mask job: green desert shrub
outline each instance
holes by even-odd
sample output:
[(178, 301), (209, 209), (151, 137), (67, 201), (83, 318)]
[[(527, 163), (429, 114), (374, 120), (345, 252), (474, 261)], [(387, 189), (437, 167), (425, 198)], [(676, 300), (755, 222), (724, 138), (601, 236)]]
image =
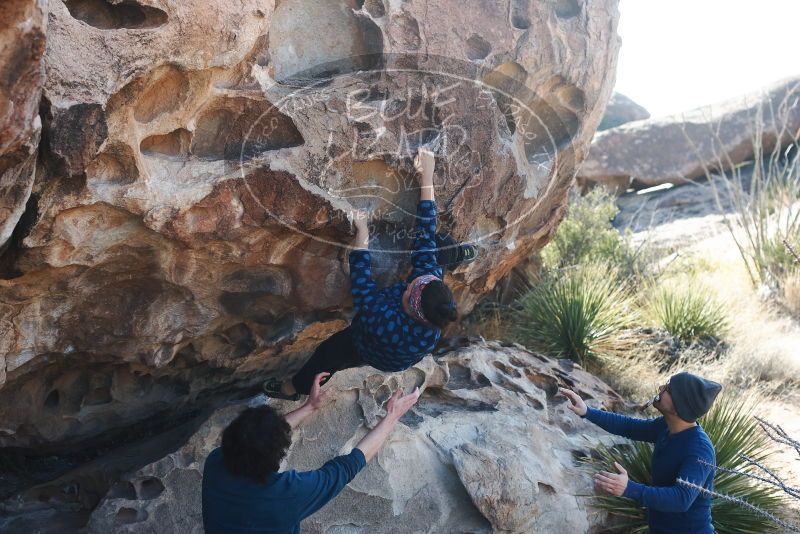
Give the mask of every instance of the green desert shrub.
[(517, 308), (512, 317), (511, 334), (518, 341), (537, 351), (556, 357), (569, 358), (581, 364), (596, 363), (601, 358), (614, 352), (617, 348), (617, 334), (632, 322), (633, 316), (631, 299), (625, 285), (619, 282), (614, 269), (604, 264), (591, 264), (561, 271), (548, 272), (542, 280), (519, 299)]
[(706, 288), (695, 282), (690, 281), (685, 283), (673, 282), (660, 285), (651, 290), (651, 296), (648, 304), (649, 312), (654, 321), (671, 335), (685, 342), (707, 337), (720, 338), (723, 334), (728, 325), (728, 320), (722, 303)]
[[(739, 455), (744, 455), (762, 463), (767, 459), (772, 450), (772, 443), (760, 428), (753, 416), (755, 403), (732, 396), (723, 396), (715, 403), (710, 412), (699, 421), (715, 446), (717, 465), (723, 468), (753, 472), (747, 461)], [(634, 442), (630, 446), (602, 447), (596, 450), (596, 457), (583, 459), (584, 464), (593, 471), (604, 470), (616, 472), (613, 468), (614, 461), (620, 463), (628, 472), (630, 479), (645, 484), (652, 484), (650, 464), (653, 448), (652, 443)], [(772, 486), (762, 484), (739, 474), (717, 471), (714, 482), (714, 490), (719, 493), (739, 498), (773, 515), (780, 516), (784, 500), (782, 492)], [(777, 529), (768, 519), (746, 508), (721, 498), (713, 497), (712, 502), (712, 520), (717, 534), (736, 534), (773, 532)], [(610, 513), (615, 520), (612, 530), (639, 533), (648, 532), (646, 510), (631, 499), (604, 494), (593, 496), (594, 506)]]
[(552, 270), (594, 262), (602, 262), (615, 266), (622, 276), (638, 275), (644, 268), (645, 249), (641, 246), (638, 250), (631, 244), (627, 234), (622, 234), (613, 226), (612, 222), (619, 211), (613, 196), (598, 187), (571, 203), (567, 217), (561, 222), (551, 242), (546, 245), (541, 252), (542, 264), (545, 269)]

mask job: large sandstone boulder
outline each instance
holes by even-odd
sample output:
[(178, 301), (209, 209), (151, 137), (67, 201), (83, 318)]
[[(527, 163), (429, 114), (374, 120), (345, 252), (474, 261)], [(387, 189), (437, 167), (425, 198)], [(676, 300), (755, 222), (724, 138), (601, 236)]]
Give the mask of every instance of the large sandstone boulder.
[[(303, 524), (303, 533), (331, 533), (492, 532), (573, 534), (598, 531), (603, 515), (590, 508), (585, 495), (593, 492), (589, 474), (577, 466), (576, 461), (609, 435), (575, 417), (554, 394), (559, 383), (574, 388), (592, 404), (618, 410), (623, 405), (618, 396), (600, 381), (569, 363), (548, 359), (518, 348), (492, 343), (475, 344), (439, 358), (428, 358), (405, 373), (386, 375), (364, 368), (337, 374), (328, 387), (336, 390), (329, 404), (299, 427), (283, 469), (314, 469), (337, 454), (348, 452), (366, 431), (378, 422), (382, 405), (396, 387), (425, 389), (416, 407), (406, 415), (380, 453), (337, 498)], [(210, 451), (219, 445), (221, 431), (245, 405), (236, 403), (214, 413), (184, 445), (161, 459), (121, 477), (90, 517), (89, 533), (202, 533), (200, 491), (203, 461)], [(285, 412), (293, 407), (284, 402), (279, 409)], [(250, 403), (265, 402), (261, 396)]]
[[(0, 6), (0, 254), (5, 249), (14, 229), (24, 212), (32, 190), (35, 174), (36, 152), (39, 142), (41, 123), (38, 115), (44, 77), (45, 34), (47, 25), (45, 0), (4, 0)], [(0, 384), (5, 370), (0, 364)]]
[(754, 158), (754, 146), (760, 145), (766, 155), (777, 145), (782, 146), (800, 139), (800, 77), (780, 81), (761, 91), (710, 106), (701, 107), (682, 114), (634, 122), (598, 133), (592, 142), (589, 157), (581, 164), (578, 174), (578, 182), (585, 187), (598, 182), (625, 190), (631, 184), (635, 187), (648, 187), (667, 183), (681, 184), (706, 175), (706, 171), (725, 170)]
[(123, 437), (137, 425), (156, 425), (194, 411), (200, 401), (256, 386), (266, 375), (287, 374), (319, 341), (347, 324), (350, 307), (345, 247), (352, 236), (346, 212), (353, 206), (374, 210), (376, 272), (385, 282), (402, 270), (418, 192), (410, 175), (412, 153), (424, 142), (438, 146), (437, 195), (444, 225), (459, 239), (473, 239), (481, 249), (481, 259), (449, 275), (463, 312), (528, 254), (546, 244), (565, 211), (569, 186), (611, 94), (618, 48), (616, 0), (537, 2), (515, 0), (483, 5), (451, 0), (392, 2), (382, 0), (164, 1), (55, 0), (49, 3), (40, 165), (18, 237), (3, 257), (0, 284), (0, 444), (32, 452), (67, 454)]
[(620, 93), (614, 92), (609, 101), (604, 115), (598, 128), (598, 131), (610, 129), (631, 122), (650, 118), (650, 114), (645, 108), (638, 104), (628, 97)]

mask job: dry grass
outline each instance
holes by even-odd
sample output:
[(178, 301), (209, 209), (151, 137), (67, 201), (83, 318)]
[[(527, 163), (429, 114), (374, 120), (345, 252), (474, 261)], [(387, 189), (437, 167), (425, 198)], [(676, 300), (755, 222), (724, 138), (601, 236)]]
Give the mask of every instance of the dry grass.
[(800, 319), (800, 271), (795, 271), (786, 277), (783, 282), (783, 303), (786, 308), (795, 318)]
[(674, 268), (665, 275), (665, 282), (684, 280), (688, 273), (705, 286), (713, 289), (729, 313), (730, 327), (726, 335), (727, 349), (715, 359), (700, 347), (691, 347), (681, 352), (679, 361), (667, 371), (659, 371), (660, 364), (644, 349), (629, 359), (610, 364), (603, 376), (622, 392), (644, 399), (652, 395), (655, 388), (680, 368), (719, 381), (738, 394), (755, 394), (772, 397), (788, 394), (793, 396), (800, 393), (800, 324), (776, 307), (762, 300), (753, 292), (749, 277), (730, 235), (721, 234), (701, 242), (682, 253), (681, 261), (673, 263)]

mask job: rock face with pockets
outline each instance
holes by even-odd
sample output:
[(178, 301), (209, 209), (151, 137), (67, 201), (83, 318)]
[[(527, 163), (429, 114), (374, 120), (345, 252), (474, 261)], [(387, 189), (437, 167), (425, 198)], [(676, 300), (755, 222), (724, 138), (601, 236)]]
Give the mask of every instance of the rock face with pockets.
[(766, 156), (776, 147), (783, 147), (800, 139), (800, 77), (782, 80), (760, 91), (713, 105), (703, 107), (672, 116), (647, 119), (630, 123), (598, 133), (592, 142), (589, 155), (581, 165), (577, 175), (579, 184), (585, 187), (596, 183), (600, 183), (624, 189), (631, 185), (638, 188), (654, 186), (667, 183), (682, 184), (717, 170), (727, 170), (754, 158), (754, 146), (760, 146)]
[[(592, 493), (591, 476), (576, 465), (576, 460), (609, 435), (567, 411), (564, 399), (553, 396), (558, 384), (574, 388), (593, 405), (620, 410), (623, 401), (602, 382), (571, 364), (543, 357), (515, 347), (494, 342), (473, 344), (445, 355), (427, 358), (405, 373), (384, 375), (365, 368), (338, 373), (327, 386), (335, 390), (328, 404), (298, 428), (282, 469), (316, 469), (336, 454), (347, 453), (383, 413), (381, 407), (395, 388), (425, 388), (417, 405), (404, 417), (380, 453), (337, 498), (302, 524), (303, 532), (322, 533), (500, 532), (517, 533), (543, 532), (554, 533), (598, 532), (602, 516), (580, 495)], [(201, 532), (200, 484), (204, 459), (219, 443), (221, 431), (248, 404), (241, 402), (215, 411), (178, 450), (117, 480), (90, 518), (89, 533)], [(293, 407), (289, 402), (276, 407), (285, 412)], [(249, 404), (264, 403), (264, 397), (256, 397)]]
[[(351, 316), (346, 244), (353, 238), (347, 211), (354, 207), (372, 210), (375, 273), (384, 284), (406, 268), (417, 192), (411, 156), (422, 143), (437, 148), (436, 194), (441, 213), (440, 224), (460, 240), (473, 240), (480, 248), (480, 259), (447, 275), (464, 313), (517, 263), (548, 241), (566, 210), (568, 190), (611, 94), (619, 45), (617, 0), (535, 2), (516, 0), (466, 6), (462, 1), (308, 0), (218, 2), (209, 0), (50, 0), (44, 24), (44, 2), (12, 0), (0, 12), (17, 24), (1, 38), (26, 44), (12, 57), (3, 56), (1, 91), (13, 93), (19, 106), (1, 113), (22, 139), (42, 123), (39, 165), (27, 202), (21, 185), (30, 174), (16, 171), (13, 213), (26, 206), (18, 221), (2, 220), (15, 235), (0, 259), (0, 445), (38, 453), (73, 454), (192, 413), (200, 400), (251, 389), (268, 376), (288, 374), (323, 339), (344, 326)], [(37, 55), (45, 41), (44, 82), (39, 115)]]
[[(20, 221), (30, 197), (35, 175), (36, 156), (41, 130), (41, 122), (38, 116), (44, 78), (45, 33), (47, 24), (45, 0), (5, 0), (0, 7), (0, 254), (7, 247), (15, 227)], [(4, 374), (4, 367), (0, 364), (0, 383)]]

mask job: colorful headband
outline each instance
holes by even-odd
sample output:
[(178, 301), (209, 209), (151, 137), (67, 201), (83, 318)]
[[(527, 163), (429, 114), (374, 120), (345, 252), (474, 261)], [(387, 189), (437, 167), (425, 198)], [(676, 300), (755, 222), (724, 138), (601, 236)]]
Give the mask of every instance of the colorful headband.
[(441, 281), (438, 277), (431, 275), (423, 275), (416, 278), (411, 282), (411, 287), (409, 299), (409, 307), (413, 318), (419, 322), (435, 328), (436, 327), (425, 318), (422, 308), (422, 293), (427, 284), (434, 281)]

